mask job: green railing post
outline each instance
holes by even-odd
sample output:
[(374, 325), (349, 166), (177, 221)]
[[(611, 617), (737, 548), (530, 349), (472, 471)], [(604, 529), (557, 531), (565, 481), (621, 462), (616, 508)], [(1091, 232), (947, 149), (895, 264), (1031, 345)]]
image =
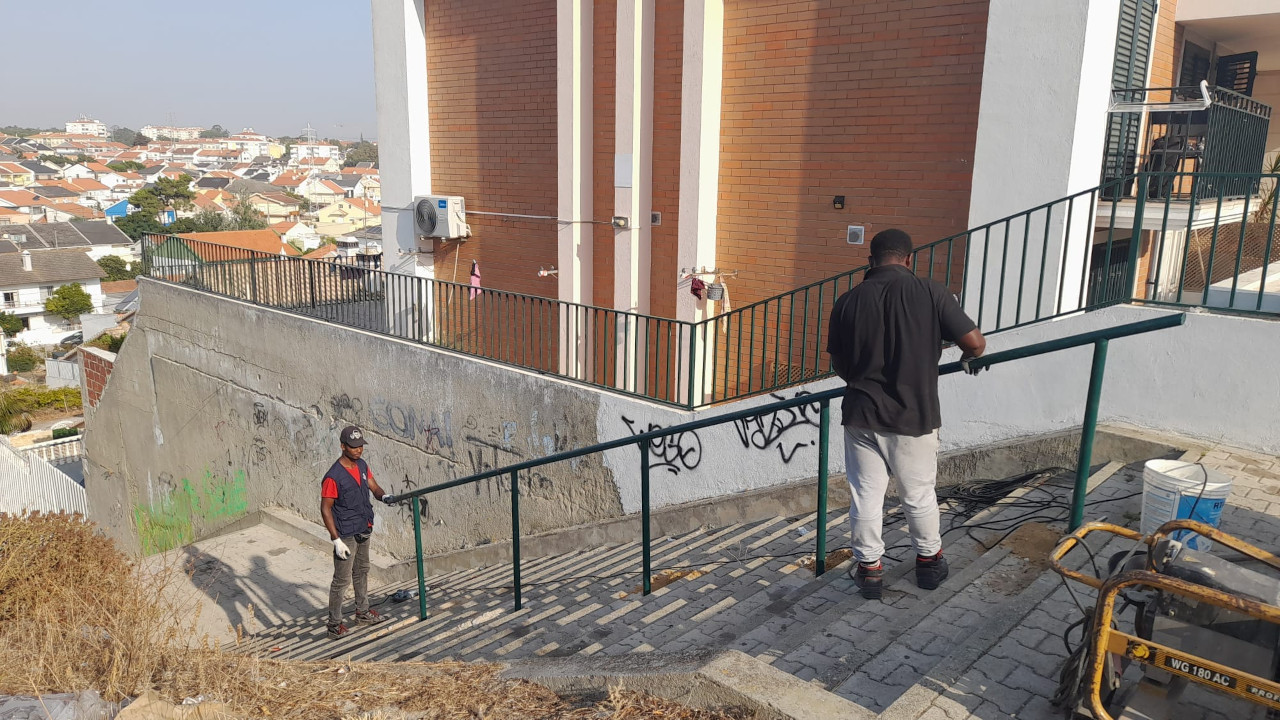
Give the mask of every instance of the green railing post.
[[(1135, 298), (1135, 286), (1138, 280), (1137, 276), (1141, 245), (1141, 238), (1144, 225), (1145, 206), (1149, 188), (1149, 175), (1145, 173), (1139, 173), (1137, 179), (1137, 195), (1135, 199), (1135, 212), (1129, 248), (1125, 278), (1125, 290), (1123, 299), (1127, 301)], [(1154, 253), (1154, 241), (1152, 245)]]
[(427, 619), (426, 598), (426, 588), (424, 574), (420, 503), (419, 496), (413, 496), (411, 504), (411, 509), (413, 516), (416, 553), (416, 565), (418, 585), (419, 609), (419, 621)]
[(1092, 459), (1093, 447), (1107, 354), (1108, 340), (1104, 338), (1095, 341), (1093, 358), (1081, 436), (1075, 484), (1071, 509), (1069, 531), (1075, 531), (1083, 522), (1084, 505)]
[(251, 300), (254, 304), (258, 304), (257, 275), (256, 265), (257, 266), (256, 258), (251, 256), (249, 260), (250, 268), (251, 290)]
[(308, 262), (307, 264), (311, 307), (314, 309), (317, 304), (316, 283), (314, 271), (315, 270), (315, 266), (314, 262)]
[(649, 595), (651, 591), (652, 560), (651, 555), (650, 478), (649, 446), (647, 442), (636, 443), (641, 456), (642, 532), (642, 560), (643, 576), (642, 583), (643, 595)]
[(697, 322), (689, 323), (689, 354), (688, 377), (687, 407), (692, 408), (696, 407), (694, 400), (695, 393), (694, 386), (694, 380), (696, 365), (696, 332)]
[(826, 547), (826, 527), (828, 492), (828, 449), (830, 418), (830, 399), (823, 399), (820, 403), (820, 415), (818, 449), (818, 489), (816, 527), (817, 533), (815, 563), (815, 575), (820, 576), (825, 573)]
[(513, 470), (510, 475), (511, 479), (511, 508), (512, 530), (513, 583), (515, 610), (520, 610), (522, 606), (521, 583), (520, 552), (519, 494), (518, 483), (518, 470)]

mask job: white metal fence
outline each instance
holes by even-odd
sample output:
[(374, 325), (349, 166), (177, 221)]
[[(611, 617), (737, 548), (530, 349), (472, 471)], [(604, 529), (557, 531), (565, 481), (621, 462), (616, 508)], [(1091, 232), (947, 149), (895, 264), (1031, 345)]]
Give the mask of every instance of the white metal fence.
[(87, 515), (87, 502), (85, 489), (63, 472), (35, 453), (19, 453), (4, 438), (0, 436), (0, 512), (17, 514), (23, 512), (74, 512)]
[(80, 436), (66, 438), (39, 443), (22, 449), (21, 452), (25, 455), (34, 455), (46, 461), (55, 466), (60, 466), (69, 463), (79, 461), (83, 455), (83, 442)]

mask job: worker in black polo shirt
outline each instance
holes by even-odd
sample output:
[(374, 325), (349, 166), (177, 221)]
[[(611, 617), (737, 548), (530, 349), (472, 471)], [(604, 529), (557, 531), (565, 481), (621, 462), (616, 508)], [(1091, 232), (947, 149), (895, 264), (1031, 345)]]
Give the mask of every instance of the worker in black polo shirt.
[(367, 582), (370, 559), (369, 541), (373, 525), (374, 515), (370, 494), (384, 502), (391, 499), (376, 482), (368, 465), (362, 458), (366, 442), (361, 430), (355, 426), (347, 426), (340, 434), (342, 455), (324, 475), (321, 492), (321, 515), (334, 547), (334, 572), (330, 590), (327, 626), (330, 640), (345, 636), (349, 629), (342, 622), (342, 605), (347, 586), (354, 584), (356, 603), (355, 622), (363, 626), (382, 622), (385, 618), (369, 607)]
[(883, 505), (890, 477), (895, 480), (916, 554), (916, 577), (919, 588), (933, 590), (948, 576), (947, 564), (942, 555), (936, 488), (938, 431), (941, 424), (938, 391), (938, 366), (943, 340), (960, 346), (965, 360), (980, 356), (985, 351), (985, 339), (948, 289), (938, 283), (916, 276), (911, 269), (912, 241), (903, 230), (891, 229), (879, 233), (870, 241), (871, 266), (861, 283), (837, 299), (830, 322), (828, 349), (836, 373), (847, 383), (841, 411), (845, 437), (846, 468), (852, 496), (850, 515), (853, 551), (857, 563), (851, 574), (864, 598), (880, 599), (883, 586)]

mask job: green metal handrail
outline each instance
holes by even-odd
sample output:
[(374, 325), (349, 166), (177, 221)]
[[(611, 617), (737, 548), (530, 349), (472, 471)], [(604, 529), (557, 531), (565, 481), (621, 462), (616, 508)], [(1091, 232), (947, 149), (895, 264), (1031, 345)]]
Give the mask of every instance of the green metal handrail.
[[(636, 446), (640, 453), (643, 594), (648, 595), (651, 589), (651, 520), (648, 446), (653, 440), (803, 405), (820, 404), (818, 490), (816, 510), (819, 519), (815, 553), (815, 574), (820, 576), (826, 569), (826, 527), (828, 476), (828, 453), (831, 400), (842, 397), (846, 389), (840, 387), (629, 436), (494, 469), (397, 495), (387, 499), (391, 504), (411, 500), (416, 548), (420, 619), (427, 618), (425, 575), (423, 560), (420, 498), (426, 495), (468, 485), (499, 476), (509, 476), (511, 485), (511, 507), (513, 582), (515, 610), (522, 608), (518, 472), (628, 446)], [(1065, 337), (990, 354), (969, 362), (971, 371), (976, 371), (998, 364), (1087, 345), (1095, 347), (1088, 389), (1071, 511), (1071, 530), (1081, 523), (1101, 394), (1107, 347), (1109, 340), (1180, 326), (1185, 322), (1185, 314), (1176, 313), (1165, 316)], [(956, 373), (964, 369), (959, 361), (939, 365), (939, 376)]]

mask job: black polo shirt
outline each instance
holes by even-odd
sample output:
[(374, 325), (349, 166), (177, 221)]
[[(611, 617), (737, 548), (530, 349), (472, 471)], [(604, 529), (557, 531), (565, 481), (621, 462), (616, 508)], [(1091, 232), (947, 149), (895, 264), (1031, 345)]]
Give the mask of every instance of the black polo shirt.
[(837, 299), (830, 321), (828, 348), (838, 373), (848, 381), (842, 408), (842, 424), (870, 430), (914, 436), (927, 434), (941, 426), (937, 372), (943, 341), (954, 342), (977, 327), (943, 285), (914, 275), (910, 268), (902, 265), (886, 265), (868, 270), (863, 281)]

